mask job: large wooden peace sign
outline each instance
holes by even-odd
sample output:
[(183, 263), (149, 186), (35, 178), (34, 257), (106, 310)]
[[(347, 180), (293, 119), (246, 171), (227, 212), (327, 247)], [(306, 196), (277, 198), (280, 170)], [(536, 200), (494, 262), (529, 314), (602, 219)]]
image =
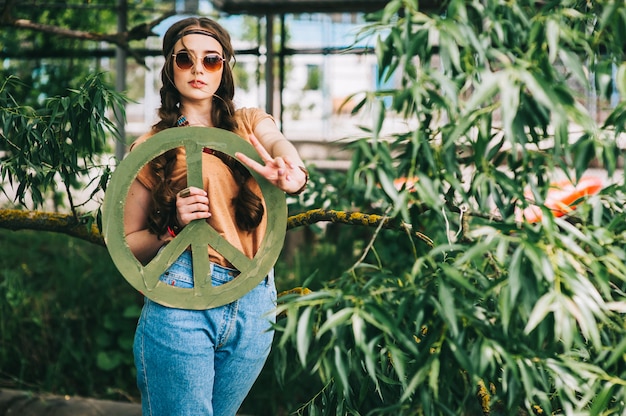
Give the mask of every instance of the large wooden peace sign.
[[(196, 220), (189, 224), (146, 265), (142, 265), (132, 253), (126, 240), (123, 225), (124, 206), (130, 186), (143, 166), (159, 155), (173, 148), (184, 147), (186, 152), (188, 186), (203, 188), (202, 169), (203, 148), (210, 148), (232, 156), (239, 151), (258, 161), (259, 157), (252, 145), (233, 133), (221, 129), (201, 127), (169, 128), (156, 134), (129, 153), (116, 169), (110, 180), (102, 207), (104, 240), (116, 267), (131, 285), (150, 299), (165, 306), (188, 309), (207, 309), (227, 304), (243, 296), (263, 280), (275, 264), (283, 245), (286, 231), (287, 214), (285, 194), (255, 172), (250, 171), (260, 186), (267, 208), (267, 230), (255, 257), (250, 259), (221, 236), (204, 220)], [(175, 287), (160, 281), (159, 277), (190, 246), (192, 251), (194, 287), (190, 289)], [(241, 273), (235, 279), (222, 285), (214, 287), (211, 281), (208, 245), (222, 255)]]

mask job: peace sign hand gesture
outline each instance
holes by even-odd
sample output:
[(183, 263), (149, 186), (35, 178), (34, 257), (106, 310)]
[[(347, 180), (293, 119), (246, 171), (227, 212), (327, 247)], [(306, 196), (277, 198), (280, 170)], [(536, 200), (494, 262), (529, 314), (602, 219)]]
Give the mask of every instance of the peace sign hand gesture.
[(308, 172), (304, 167), (294, 164), (288, 156), (282, 156), (272, 157), (265, 148), (254, 135), (249, 135), (250, 143), (251, 143), (263, 161), (265, 165), (259, 163), (242, 153), (238, 152), (235, 155), (240, 161), (259, 174), (275, 186), (285, 192), (291, 195), (296, 195), (302, 192), (305, 188), (308, 181)]

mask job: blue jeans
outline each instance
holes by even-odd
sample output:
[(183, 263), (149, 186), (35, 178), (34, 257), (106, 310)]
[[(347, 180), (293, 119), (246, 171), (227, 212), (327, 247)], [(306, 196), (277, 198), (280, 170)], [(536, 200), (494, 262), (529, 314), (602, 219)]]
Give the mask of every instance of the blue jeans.
[[(243, 297), (227, 305), (206, 310), (190, 310), (167, 308), (146, 298), (135, 334), (134, 352), (138, 386), (141, 392), (143, 415), (158, 416), (234, 416), (260, 373), (269, 354), (274, 334), (270, 324), (275, 322), (276, 290), (272, 271), (268, 277)], [(193, 287), (191, 253), (187, 251), (160, 277), (166, 283), (181, 287)], [(212, 264), (212, 285), (221, 285), (236, 277), (236, 271)]]

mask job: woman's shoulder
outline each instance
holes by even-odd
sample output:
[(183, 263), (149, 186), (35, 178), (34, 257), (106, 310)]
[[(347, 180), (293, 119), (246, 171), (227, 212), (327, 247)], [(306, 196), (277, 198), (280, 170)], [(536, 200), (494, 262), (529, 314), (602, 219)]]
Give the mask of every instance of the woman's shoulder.
[(235, 112), (235, 117), (238, 123), (238, 124), (242, 124), (247, 127), (253, 127), (261, 121), (268, 118), (274, 120), (272, 116), (263, 110), (259, 108), (253, 107), (240, 107)]
[(156, 133), (154, 131), (150, 131), (146, 133), (137, 138), (135, 141), (133, 141), (129, 148), (130, 152), (131, 151), (138, 145), (144, 142)]

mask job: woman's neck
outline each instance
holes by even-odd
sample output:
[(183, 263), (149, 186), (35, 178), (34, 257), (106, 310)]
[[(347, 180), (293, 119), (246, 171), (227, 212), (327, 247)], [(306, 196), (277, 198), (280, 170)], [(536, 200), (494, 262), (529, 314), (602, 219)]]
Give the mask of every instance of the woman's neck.
[(181, 115), (184, 116), (188, 124), (186, 125), (195, 126), (212, 127), (211, 114), (211, 108), (206, 108), (206, 106), (200, 107), (196, 106), (184, 105), (186, 106), (181, 106), (180, 111)]

